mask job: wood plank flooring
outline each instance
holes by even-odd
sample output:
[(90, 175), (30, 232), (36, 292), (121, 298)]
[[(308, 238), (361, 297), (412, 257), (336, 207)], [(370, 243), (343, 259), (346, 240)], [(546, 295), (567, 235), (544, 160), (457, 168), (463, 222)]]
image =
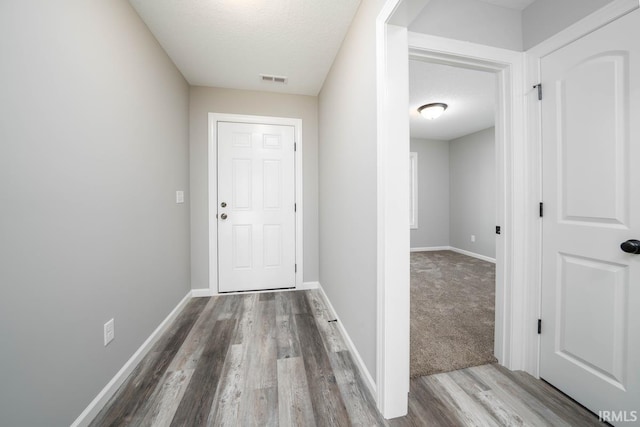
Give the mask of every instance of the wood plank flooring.
[(495, 364), (485, 365), (413, 379), (410, 383), (409, 410), (408, 416), (387, 421), (387, 425), (393, 427), (416, 426), (554, 426), (581, 427), (602, 426), (597, 417), (543, 381), (536, 379), (524, 372), (513, 372)]
[(153, 348), (91, 424), (97, 426), (310, 426), (385, 425), (337, 329), (318, 291), (296, 291), (288, 292), (234, 295), (192, 299), (171, 328)]
[(496, 365), (486, 365), (412, 380), (409, 398), (409, 414), (405, 417), (385, 421), (378, 412), (373, 399), (363, 381), (345, 344), (318, 291), (294, 291), (290, 292), (232, 295), (193, 299), (93, 421), (92, 426), (421, 426), (599, 426), (596, 417), (545, 383), (521, 372), (512, 372)]

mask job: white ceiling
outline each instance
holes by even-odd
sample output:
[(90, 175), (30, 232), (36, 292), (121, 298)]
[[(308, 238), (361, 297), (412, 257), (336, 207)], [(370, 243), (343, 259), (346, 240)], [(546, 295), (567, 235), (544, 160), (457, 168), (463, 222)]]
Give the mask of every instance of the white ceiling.
[(523, 10), (536, 0), (480, 0), (480, 1), (502, 7), (514, 9), (519, 10)]
[[(410, 82), (410, 129), (412, 138), (444, 140), (451, 140), (493, 126), (495, 122), (495, 109), (497, 96), (496, 75), (491, 73), (412, 60), (409, 64)], [(417, 108), (425, 104), (442, 101), (448, 105), (448, 109), (438, 118), (434, 120), (428, 120), (419, 115)]]
[[(198, 85), (312, 95), (317, 95), (359, 5), (359, 0), (129, 0), (140, 16), (191, 85)], [(289, 77), (288, 84), (265, 83), (260, 79), (259, 74), (264, 74)]]

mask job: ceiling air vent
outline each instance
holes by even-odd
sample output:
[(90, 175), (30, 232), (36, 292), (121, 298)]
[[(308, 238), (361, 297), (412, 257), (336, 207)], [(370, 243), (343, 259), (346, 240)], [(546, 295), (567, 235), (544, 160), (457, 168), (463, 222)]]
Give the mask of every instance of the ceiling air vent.
[(261, 74), (260, 77), (263, 82), (269, 82), (273, 83), (286, 84), (288, 81), (288, 77), (280, 76), (267, 75)]

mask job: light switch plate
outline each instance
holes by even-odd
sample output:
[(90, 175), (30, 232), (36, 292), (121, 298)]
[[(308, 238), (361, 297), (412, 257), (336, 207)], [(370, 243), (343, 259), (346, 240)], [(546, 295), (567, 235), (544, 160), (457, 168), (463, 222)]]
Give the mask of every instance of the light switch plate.
[(177, 204), (184, 203), (184, 191), (180, 190), (179, 190), (177, 191), (176, 192), (176, 202)]
[(110, 320), (104, 324), (104, 345), (107, 346), (114, 338), (115, 334), (114, 323), (114, 319)]

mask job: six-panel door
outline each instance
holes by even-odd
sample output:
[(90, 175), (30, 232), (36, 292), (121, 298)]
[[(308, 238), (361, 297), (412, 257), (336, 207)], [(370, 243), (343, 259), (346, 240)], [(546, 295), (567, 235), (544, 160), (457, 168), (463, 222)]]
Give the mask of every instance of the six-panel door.
[(218, 141), (218, 273), (219, 292), (290, 288), (295, 287), (295, 187), (294, 130), (291, 126), (220, 122), (217, 127)]

